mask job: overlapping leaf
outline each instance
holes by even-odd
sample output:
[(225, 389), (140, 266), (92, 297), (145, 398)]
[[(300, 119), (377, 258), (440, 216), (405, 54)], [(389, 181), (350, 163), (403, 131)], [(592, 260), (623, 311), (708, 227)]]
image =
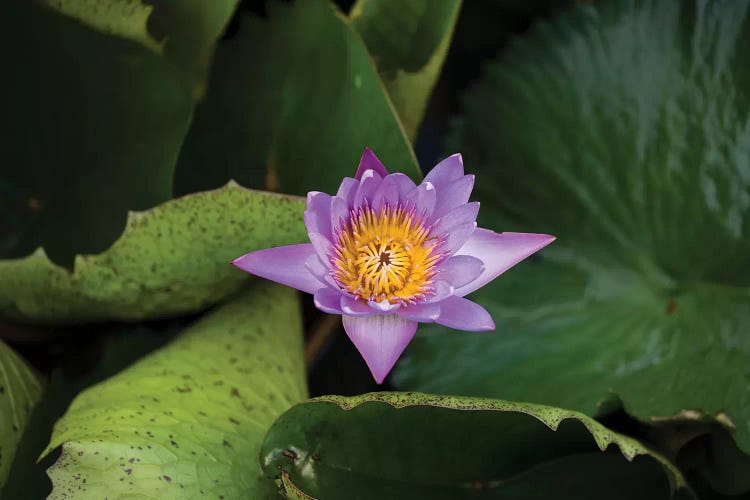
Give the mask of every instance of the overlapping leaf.
[(148, 211), (129, 214), (126, 230), (113, 246), (101, 254), (77, 256), (73, 272), (49, 262), (42, 249), (24, 259), (0, 261), (0, 315), (29, 322), (58, 323), (115, 319), (141, 319), (188, 313), (207, 306), (235, 291), (247, 277), (229, 264), (233, 259), (251, 250), (307, 241), (302, 216), (305, 201), (301, 198), (249, 190), (231, 183), (221, 189), (188, 195), (168, 202)]
[(3, 241), (0, 256), (24, 256), (43, 245), (51, 258), (58, 263), (70, 264), (76, 253), (103, 251), (122, 230), (127, 211), (145, 209), (171, 198), (174, 165), (190, 119), (192, 104), (189, 90), (175, 66), (143, 46), (124, 38), (106, 35), (34, 2), (4, 2), (2, 6), (3, 35), (7, 38), (2, 48), (6, 65), (6, 82), (1, 96), (6, 126), (2, 162), (6, 167), (0, 175), (0, 237)]
[(2, 341), (0, 341), (0, 491), (4, 485), (14, 457), (16, 453), (16, 447), (27, 425), (32, 409), (37, 403), (41, 397), (42, 389), (41, 383), (26, 363)]
[(185, 331), (177, 340), (112, 378), (82, 393), (56, 426), (49, 449), (62, 445), (62, 456), (49, 471), (54, 487), (51, 498), (90, 498), (140, 496), (147, 498), (198, 498), (203, 495), (213, 498), (271, 498), (275, 497), (273, 485), (262, 478), (258, 454), (265, 431), (282, 411), (305, 397), (304, 367), (302, 362), (301, 323), (295, 291), (268, 283), (260, 284), (236, 300), (216, 310)]
[(455, 130), (453, 147), (464, 152), (467, 165), (478, 174), (477, 183), (485, 211), (496, 210), (482, 224), (494, 229), (548, 232), (560, 237), (540, 261), (522, 264), (474, 297), (492, 312), (498, 327), (494, 334), (468, 335), (437, 328), (415, 341), (396, 381), (405, 388), (526, 400), (573, 408), (592, 414), (611, 391), (622, 399), (626, 412), (646, 421), (689, 415), (717, 420), (733, 432), (741, 449), (750, 452), (750, 273), (750, 150), (747, 139), (750, 128), (750, 70), (743, 50), (750, 37), (748, 2), (717, 3), (643, 0), (596, 3), (540, 27), (488, 67), (484, 79), (466, 97), (464, 115)]
[(232, 177), (243, 185), (300, 194), (313, 190), (335, 192), (343, 176), (352, 176), (364, 147), (370, 146), (389, 168), (419, 176), (415, 158), (366, 48), (345, 17), (328, 0), (309, 0), (288, 6), (269, 2), (267, 20), (246, 16), (241, 18), (238, 32), (217, 49), (211, 75), (209, 92), (197, 110), (195, 119), (178, 164), (176, 191), (183, 193), (219, 186)]
[(374, 393), (350, 398), (325, 396), (293, 407), (276, 421), (264, 441), (261, 453), (265, 474), (279, 480), (292, 498), (477, 498), (671, 498), (690, 498), (690, 493), (677, 469), (633, 439), (613, 432), (580, 413), (544, 406), (478, 398), (448, 397), (414, 393)]
[(362, 37), (376, 63), (379, 72), (406, 132), (411, 141), (415, 140), (429, 97), (438, 77), (449, 46), (462, 0), (434, 2), (426, 0), (406, 2), (395, 0), (359, 0), (352, 8), (350, 16), (352, 24)]

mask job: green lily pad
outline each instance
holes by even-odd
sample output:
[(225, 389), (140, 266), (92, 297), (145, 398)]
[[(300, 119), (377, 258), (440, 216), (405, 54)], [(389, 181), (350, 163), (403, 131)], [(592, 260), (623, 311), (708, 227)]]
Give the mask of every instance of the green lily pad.
[(112, 378), (85, 391), (74, 400), (66, 415), (57, 423), (47, 453), (62, 444), (62, 455), (48, 472), (53, 484), (52, 498), (64, 498), (72, 493), (78, 498), (128, 497), (171, 498), (199, 498), (202, 494), (214, 498), (274, 498), (274, 487), (262, 477), (258, 454), (265, 431), (280, 413), (306, 396), (302, 347), (302, 328), (297, 297), (293, 290), (270, 283), (260, 283), (244, 295), (211, 313), (183, 332), (178, 339)]
[(415, 141), (429, 97), (438, 77), (449, 47), (462, 0), (431, 2), (427, 0), (406, 2), (395, 0), (358, 0), (352, 8), (350, 15), (351, 23), (362, 37), (377, 66), (379, 72), (406, 132), (411, 141)]
[(34, 2), (4, 2), (2, 6), (3, 34), (8, 38), (2, 49), (7, 62), (6, 83), (0, 96), (8, 131), (4, 139), (2, 163), (7, 166), (0, 175), (0, 257), (17, 257), (25, 255), (41, 245), (55, 262), (69, 265), (77, 253), (99, 252), (108, 247), (121, 231), (128, 211), (147, 209), (171, 198), (174, 166), (191, 118), (193, 98), (175, 66), (141, 45), (126, 39), (104, 34)]
[(304, 242), (307, 238), (303, 221), (304, 199), (295, 197), (244, 189), (233, 182), (220, 189), (193, 194), (169, 201), (148, 211), (129, 214), (126, 228), (120, 238), (102, 254), (77, 256), (74, 269), (70, 271), (51, 262), (41, 248), (26, 258), (0, 261), (0, 315), (21, 321), (40, 323), (65, 323), (113, 319), (130, 320), (171, 316), (192, 312), (217, 302), (237, 290), (248, 276), (229, 264), (233, 259), (247, 252), (263, 248)]
[(744, 50), (750, 37), (748, 2), (716, 3), (647, 0), (634, 2), (616, 1), (581, 7), (549, 24), (543, 24), (486, 68), (485, 77), (466, 95), (463, 116), (454, 129), (453, 144), (477, 176), (479, 196), (490, 213), (481, 224), (497, 230), (548, 232), (560, 238), (539, 260), (524, 263), (473, 296), (494, 315), (497, 332), (478, 335), (429, 328), (414, 341), (395, 379), (399, 388), (543, 402), (596, 415), (607, 395), (617, 394), (628, 413), (644, 421), (661, 421), (689, 413), (718, 421), (733, 432), (740, 449), (750, 452), (750, 337), (746, 328), (750, 321), (750, 152), (747, 132), (750, 121), (750, 71)]
[(157, 54), (164, 55), (178, 67), (193, 87), (194, 97), (201, 97), (205, 90), (205, 79), (213, 53), (215, 43), (222, 33), (236, 7), (238, 0), (182, 0), (178, 2), (167, 0), (152, 0), (146, 3), (140, 0), (55, 0), (38, 0), (43, 4), (75, 19), (101, 32), (131, 40), (142, 45)]
[(209, 92), (197, 109), (195, 119), (180, 157), (176, 175), (176, 192), (185, 193), (219, 186), (231, 178), (246, 186), (303, 195), (312, 190), (335, 192), (343, 177), (354, 175), (361, 154), (365, 147), (370, 146), (389, 169), (419, 177), (416, 160), (365, 46), (346, 18), (328, 0), (311, 0), (290, 5), (269, 2), (267, 20), (242, 15), (237, 33), (218, 47), (211, 73)]
[(41, 398), (42, 388), (40, 381), (27, 364), (12, 350), (0, 340), (0, 490), (3, 486), (7, 478), (16, 452), (16, 448), (25, 430), (33, 408)]
[(436, 396), (416, 393), (374, 393), (353, 397), (325, 396), (294, 406), (280, 417), (269, 430), (261, 451), (263, 469), (269, 478), (278, 479), (292, 498), (478, 498), (624, 498), (687, 498), (691, 496), (680, 473), (674, 466), (633, 439), (611, 431), (587, 416), (563, 409), (530, 404), (478, 398)]

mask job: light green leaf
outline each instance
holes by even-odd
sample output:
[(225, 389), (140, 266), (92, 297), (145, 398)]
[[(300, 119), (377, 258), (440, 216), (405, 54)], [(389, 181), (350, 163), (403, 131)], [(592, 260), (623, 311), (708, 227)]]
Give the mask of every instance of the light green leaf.
[[(354, 397), (324, 396), (293, 407), (276, 420), (267, 435), (260, 455), (267, 477), (279, 479), (292, 498), (400, 498), (513, 498), (592, 498), (687, 498), (691, 496), (679, 471), (667, 461), (632, 438), (615, 433), (583, 414), (553, 407), (478, 398), (436, 396), (416, 393), (373, 393)], [(607, 450), (612, 445), (620, 450)]]
[(26, 427), (33, 408), (41, 398), (42, 387), (37, 376), (25, 362), (3, 342), (0, 340), (0, 490), (5, 483), (16, 452), (16, 447), (22, 436)]
[(436, 82), (449, 47), (462, 0), (443, 0), (438, 2), (423, 0), (405, 2), (397, 0), (358, 0), (352, 8), (350, 18), (353, 26), (362, 37), (376, 65), (410, 140), (414, 142), (432, 90)]
[(479, 196), (487, 213), (482, 224), (498, 231), (515, 230), (556, 234), (559, 240), (537, 260), (520, 265), (474, 296), (495, 317), (497, 332), (475, 335), (430, 328), (414, 342), (396, 379), (401, 388), (543, 402), (594, 414), (608, 394), (618, 395), (628, 413), (648, 423), (690, 412), (707, 419), (715, 419), (733, 432), (741, 449), (750, 452), (750, 334), (750, 196), (750, 73), (745, 48), (750, 35), (748, 1), (726, 3), (643, 0), (596, 3), (541, 26), (486, 69), (486, 76), (466, 97), (463, 117), (454, 130), (453, 147), (463, 152), (467, 167), (476, 172)]
[(64, 498), (74, 492), (76, 498), (129, 497), (161, 499), (184, 498), (273, 498), (273, 486), (262, 478), (258, 455), (263, 436), (274, 419), (288, 407), (306, 397), (299, 307), (294, 290), (269, 283), (260, 283), (248, 293), (211, 313), (189, 328), (175, 341), (112, 378), (82, 393), (56, 426), (47, 453), (59, 445), (63, 447), (62, 455), (49, 471), (54, 487), (51, 499)]
[(312, 190), (335, 192), (344, 176), (354, 176), (360, 156), (366, 146), (371, 147), (389, 169), (404, 172), (416, 178), (419, 174), (415, 157), (364, 45), (345, 17), (327, 0), (309, 0), (289, 6), (274, 2), (268, 4), (268, 19), (241, 16), (238, 32), (219, 46), (212, 69), (209, 92), (197, 111), (177, 168), (176, 190), (181, 193), (216, 187), (232, 178), (243, 185), (296, 194), (305, 194)]
[(248, 276), (229, 264), (233, 259), (253, 250), (307, 241), (302, 217), (305, 199), (250, 190), (231, 183), (221, 189), (184, 196), (144, 212), (130, 213), (125, 231), (112, 247), (100, 254), (78, 256), (72, 272), (49, 261), (42, 249), (22, 259), (0, 261), (0, 313), (4, 316), (28, 322), (59, 323), (113, 319), (140, 319), (170, 316), (196, 311), (220, 300), (240, 287)]

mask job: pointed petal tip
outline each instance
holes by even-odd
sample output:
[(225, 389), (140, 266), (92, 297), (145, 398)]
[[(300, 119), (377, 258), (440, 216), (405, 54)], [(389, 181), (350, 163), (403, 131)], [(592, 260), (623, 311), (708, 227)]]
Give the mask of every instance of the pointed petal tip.
[(389, 174), (384, 165), (369, 147), (365, 147), (360, 159), (360, 161), (355, 175), (355, 179), (360, 180), (365, 171), (372, 170), (379, 174), (382, 178)]
[(362, 317), (354, 317), (343, 314), (342, 321), (346, 332), (364, 359), (370, 371), (377, 383), (382, 383), (393, 367), (416, 332), (417, 322), (406, 320), (394, 315), (374, 315)]

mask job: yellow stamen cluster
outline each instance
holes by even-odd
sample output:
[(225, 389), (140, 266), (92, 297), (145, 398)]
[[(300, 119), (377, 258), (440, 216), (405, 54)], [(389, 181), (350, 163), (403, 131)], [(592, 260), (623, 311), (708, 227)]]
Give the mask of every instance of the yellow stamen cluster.
[(350, 221), (337, 231), (332, 258), (334, 280), (345, 290), (366, 300), (411, 303), (432, 292), (432, 279), (435, 273), (435, 265), (442, 257), (436, 250), (440, 240), (431, 236), (420, 217), (412, 211), (399, 207), (385, 206), (377, 212), (369, 207), (358, 209), (351, 214)]

